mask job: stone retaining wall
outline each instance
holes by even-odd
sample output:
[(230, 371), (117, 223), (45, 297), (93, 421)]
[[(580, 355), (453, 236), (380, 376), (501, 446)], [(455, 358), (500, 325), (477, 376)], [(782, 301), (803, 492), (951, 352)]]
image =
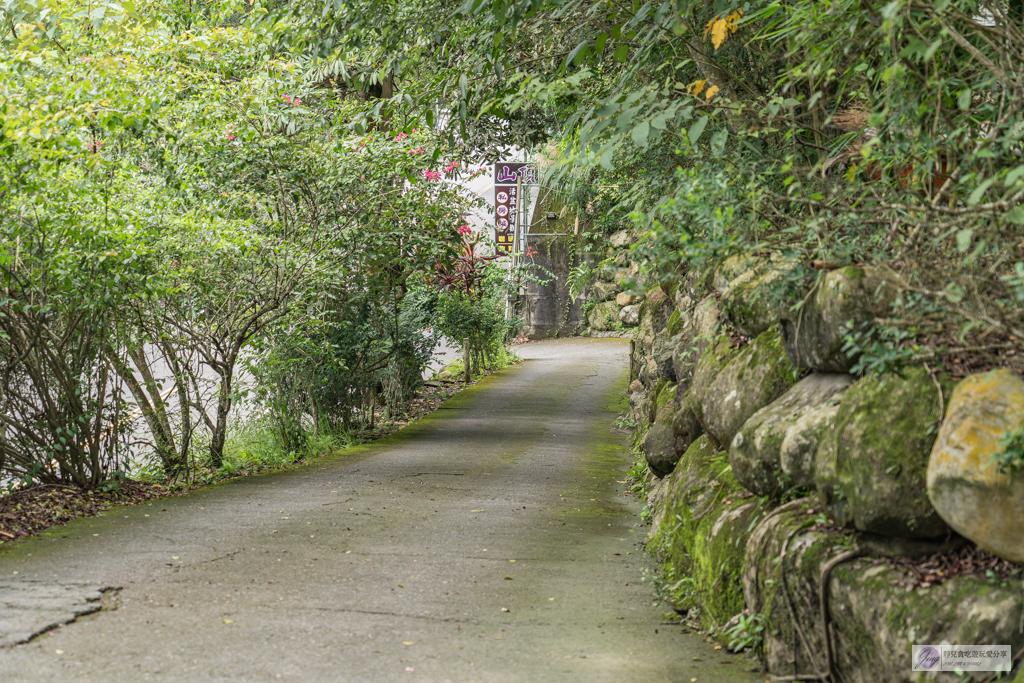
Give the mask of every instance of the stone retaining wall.
[[(961, 378), (950, 377), (925, 364), (879, 375), (849, 375), (857, 359), (843, 348), (846, 327), (885, 314), (899, 287), (882, 269), (852, 266), (823, 273), (797, 312), (770, 300), (766, 285), (783, 278), (787, 264), (781, 257), (732, 258), (703, 273), (687, 272), (649, 285), (637, 312), (630, 410), (650, 473), (650, 547), (674, 580), (684, 579), (686, 590), (676, 590), (677, 610), (695, 610), (706, 628), (719, 634), (739, 614), (755, 615), (764, 630), (760, 653), (769, 674), (803, 680), (870, 681), (913, 681), (911, 644), (1011, 644), (1015, 655), (1024, 651), (1024, 578), (1018, 565), (1024, 564), (1024, 471), (1014, 478), (998, 472), (991, 458), (1004, 434), (1024, 423), (1024, 381), (1007, 369)], [(953, 577), (932, 573), (924, 581), (916, 567), (937, 566), (955, 556), (996, 566), (998, 572)], [(943, 673), (936, 680), (965, 680)]]

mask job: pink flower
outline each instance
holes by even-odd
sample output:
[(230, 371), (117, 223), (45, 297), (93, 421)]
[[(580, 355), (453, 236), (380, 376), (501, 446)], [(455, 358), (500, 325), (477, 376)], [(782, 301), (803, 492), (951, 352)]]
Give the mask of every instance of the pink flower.
[(464, 225), (459, 227), (458, 231), (457, 231), (460, 236), (463, 236), (471, 233), (472, 232), (468, 225)]
[(89, 57), (83, 57), (82, 56), (81, 61), (85, 63), (89, 63), (91, 62), (91, 58)]
[(296, 97), (293, 102), (293, 106), (299, 106), (301, 103), (301, 99)]
[(232, 141), (235, 139), (235, 136), (231, 134), (229, 134), (226, 136), (227, 140)]
[(396, 141), (400, 141), (408, 137), (410, 137), (402, 132), (399, 132), (396, 137)]
[(426, 178), (429, 180), (438, 180), (441, 178), (441, 174), (438, 172), (427, 170), (424, 173)]
[(283, 98), (285, 102), (291, 102), (292, 100), (291, 96), (288, 95), (284, 95)]

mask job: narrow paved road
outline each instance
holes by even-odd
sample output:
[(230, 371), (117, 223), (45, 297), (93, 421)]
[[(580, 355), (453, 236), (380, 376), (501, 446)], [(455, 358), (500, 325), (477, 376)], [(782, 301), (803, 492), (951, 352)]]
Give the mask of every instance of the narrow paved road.
[(49, 590), (54, 581), (81, 581), (122, 587), (106, 596), (104, 610), (0, 652), (0, 681), (341, 681), (568, 682), (754, 681), (745, 658), (727, 655), (665, 623), (643, 578), (642, 529), (634, 530), (640, 510), (621, 482), (628, 463), (623, 437), (611, 430), (625, 387), (626, 345), (619, 339), (549, 341), (522, 347), (525, 363), (486, 379), (421, 422), (384, 441), (285, 473), (244, 479), (176, 499), (112, 511), (102, 518), (83, 520), (0, 552), (0, 576), (7, 590)]

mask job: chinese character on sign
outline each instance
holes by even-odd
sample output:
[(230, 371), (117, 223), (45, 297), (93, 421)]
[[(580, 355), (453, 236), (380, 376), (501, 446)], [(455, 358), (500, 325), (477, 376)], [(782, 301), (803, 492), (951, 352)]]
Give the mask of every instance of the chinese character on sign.
[(496, 234), (495, 239), (499, 249), (507, 253), (513, 248), (516, 211), (519, 203), (518, 190), (518, 184), (521, 177), (523, 184), (536, 183), (536, 178), (534, 170), (523, 162), (498, 162), (494, 168), (495, 200), (495, 220)]

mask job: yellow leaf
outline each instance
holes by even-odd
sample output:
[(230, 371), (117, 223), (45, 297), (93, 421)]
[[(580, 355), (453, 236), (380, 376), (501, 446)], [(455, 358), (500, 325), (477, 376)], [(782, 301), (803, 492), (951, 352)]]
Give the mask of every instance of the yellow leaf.
[(713, 97), (719, 92), (719, 86), (713, 86), (707, 89), (706, 96), (706, 101), (710, 102)]
[(410, 646), (414, 645), (416, 641), (403, 641), (403, 643), (402, 644), (406, 646)]
[(720, 19), (715, 21), (712, 30), (712, 43), (716, 50), (723, 44), (729, 31), (729, 24), (728, 19)]
[(695, 96), (699, 95), (703, 90), (708, 80), (697, 80), (688, 85), (687, 89)]
[(708, 33), (712, 31), (713, 26), (718, 19), (720, 15), (717, 15), (707, 23), (703, 36), (704, 39), (706, 40)]
[(31, 137), (39, 138), (43, 135), (40, 127), (36, 126), (31, 128), (29, 132)]
[(234, 623), (234, 620), (228, 619), (223, 619), (223, 623), (226, 624), (230, 624)]

